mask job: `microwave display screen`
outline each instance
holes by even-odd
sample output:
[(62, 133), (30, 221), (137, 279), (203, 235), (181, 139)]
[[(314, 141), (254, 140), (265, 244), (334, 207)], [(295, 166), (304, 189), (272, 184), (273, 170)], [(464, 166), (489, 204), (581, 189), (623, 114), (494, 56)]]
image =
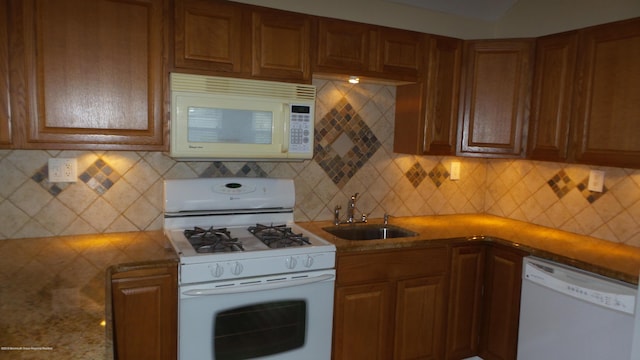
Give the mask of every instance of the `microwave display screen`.
[(260, 144), (271, 144), (273, 138), (272, 134), (274, 121), (272, 112), (264, 111), (198, 107), (188, 107), (188, 142), (215, 143)]

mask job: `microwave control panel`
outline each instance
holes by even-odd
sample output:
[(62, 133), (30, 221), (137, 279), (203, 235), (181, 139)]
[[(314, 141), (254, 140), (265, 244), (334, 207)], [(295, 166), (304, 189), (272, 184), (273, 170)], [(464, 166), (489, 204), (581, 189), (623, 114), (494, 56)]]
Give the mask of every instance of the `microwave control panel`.
[(313, 119), (311, 106), (305, 105), (291, 105), (289, 151), (298, 153), (307, 153), (312, 151), (313, 141)]

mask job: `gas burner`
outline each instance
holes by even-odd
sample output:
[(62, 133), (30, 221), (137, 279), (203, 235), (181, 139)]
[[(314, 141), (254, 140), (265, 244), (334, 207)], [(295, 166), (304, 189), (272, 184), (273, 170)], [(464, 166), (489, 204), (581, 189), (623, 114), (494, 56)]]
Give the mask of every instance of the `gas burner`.
[(244, 248), (237, 238), (232, 238), (229, 231), (225, 228), (214, 229), (213, 227), (206, 229), (199, 227), (194, 227), (193, 231), (188, 229), (184, 230), (184, 234), (197, 253), (212, 253), (221, 252), (244, 251)]
[(275, 225), (268, 226), (260, 224), (256, 224), (255, 226), (250, 226), (248, 230), (270, 248), (282, 248), (298, 246), (310, 245), (309, 239), (301, 234), (294, 234), (291, 228), (284, 225)]

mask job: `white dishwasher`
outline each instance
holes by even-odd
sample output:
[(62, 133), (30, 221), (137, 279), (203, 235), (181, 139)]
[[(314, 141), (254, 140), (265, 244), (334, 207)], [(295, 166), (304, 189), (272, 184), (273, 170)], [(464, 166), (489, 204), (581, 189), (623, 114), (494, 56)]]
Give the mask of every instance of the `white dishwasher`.
[(637, 287), (564, 265), (528, 256), (523, 262), (523, 275), (518, 342), (518, 360), (632, 360), (631, 353), (634, 334), (634, 318)]

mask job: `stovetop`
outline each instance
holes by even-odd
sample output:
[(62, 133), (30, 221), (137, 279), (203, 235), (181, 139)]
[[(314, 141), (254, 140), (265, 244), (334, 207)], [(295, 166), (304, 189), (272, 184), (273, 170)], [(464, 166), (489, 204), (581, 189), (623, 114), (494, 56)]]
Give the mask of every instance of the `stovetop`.
[[(335, 245), (302, 229), (293, 222), (293, 207), (295, 203), (295, 190), (292, 179), (244, 178), (202, 178), (195, 179), (165, 180), (164, 232), (180, 258), (180, 283), (192, 283), (300, 272), (335, 268)], [(277, 240), (284, 236), (285, 241)]]

